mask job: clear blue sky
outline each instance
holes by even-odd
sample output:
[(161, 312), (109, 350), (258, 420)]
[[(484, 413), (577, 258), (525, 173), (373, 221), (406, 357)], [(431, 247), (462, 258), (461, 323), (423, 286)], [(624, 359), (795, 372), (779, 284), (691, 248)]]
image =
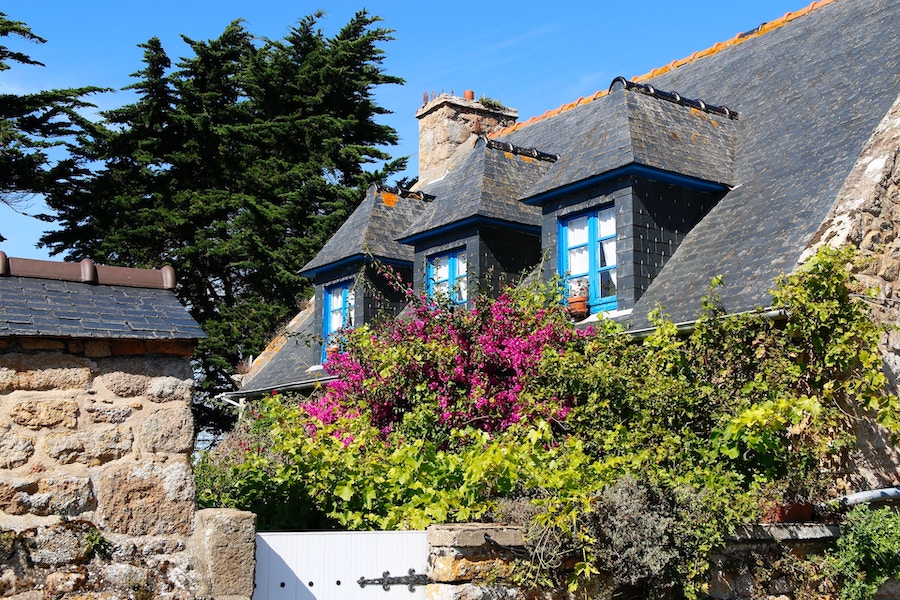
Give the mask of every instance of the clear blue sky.
[[(384, 26), (395, 30), (395, 40), (384, 45), (386, 72), (406, 79), (405, 86), (393, 86), (377, 91), (378, 102), (393, 113), (383, 120), (397, 130), (402, 141), (392, 152), (397, 156), (409, 155), (409, 175), (415, 175), (417, 160), (417, 124), (413, 115), (422, 102), (423, 92), (454, 92), (460, 96), (467, 88), (518, 109), (520, 121), (607, 87), (615, 76), (637, 76), (806, 6), (812, 0), (728, 0), (716, 3), (663, 0), (632, 0), (480, 2), (468, 0), (410, 2), (405, 0), (323, 0), (316, 2), (277, 0), (155, 0), (147, 3), (128, 0), (5, 0), (1, 9), (13, 20), (23, 21), (48, 42), (39, 46), (6, 37), (5, 44), (44, 63), (45, 67), (16, 66), (0, 74), (0, 92), (13, 93), (89, 85), (120, 89), (131, 81), (128, 75), (140, 69), (142, 52), (136, 45), (157, 35), (173, 61), (189, 53), (179, 34), (202, 40), (218, 37), (231, 20), (243, 18), (249, 31), (260, 37), (281, 38), (300, 18), (321, 8), (329, 14), (320, 22), (325, 35), (333, 35), (360, 7), (384, 18)], [(47, 224), (18, 215), (0, 204), (0, 232), (9, 239), (0, 246), (10, 257), (48, 258), (47, 252), (34, 246)], [(131, 102), (132, 96), (112, 93), (94, 97), (100, 110)], [(39, 197), (32, 200), (28, 212), (43, 212)]]

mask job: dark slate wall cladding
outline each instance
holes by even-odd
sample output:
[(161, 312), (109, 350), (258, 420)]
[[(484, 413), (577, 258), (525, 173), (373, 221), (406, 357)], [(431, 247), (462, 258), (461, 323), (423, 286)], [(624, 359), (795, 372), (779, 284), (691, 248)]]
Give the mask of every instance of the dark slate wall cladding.
[[(402, 290), (397, 290), (391, 285), (372, 267), (367, 267), (365, 272), (364, 295), (361, 300), (363, 304), (364, 323), (370, 323), (377, 317), (385, 313), (396, 316), (403, 310), (407, 303), (406, 297)], [(414, 268), (393, 266), (389, 267), (401, 276), (404, 282), (412, 282)]]
[[(620, 307), (628, 307), (638, 300), (672, 255), (690, 230), (702, 219), (723, 195), (697, 191), (641, 178), (637, 178), (634, 182), (629, 224), (627, 215), (617, 224), (621, 235), (629, 239), (624, 240), (622, 246), (631, 249), (633, 272), (627, 274), (625, 269), (619, 268), (620, 288)], [(625, 283), (624, 278), (634, 276)], [(618, 251), (621, 257), (624, 249)]]
[(519, 280), (524, 272), (534, 267), (539, 262), (541, 253), (540, 237), (519, 232), (486, 227), (481, 229), (479, 249), (479, 269), (480, 277), (476, 279), (479, 291), (488, 290), (492, 296), (496, 295), (506, 283), (514, 283)]
[[(618, 308), (627, 308), (631, 304), (623, 305), (623, 298), (629, 298), (623, 287), (633, 285), (632, 273), (633, 255), (631, 251), (630, 228), (633, 222), (632, 211), (632, 183), (629, 177), (620, 179), (567, 195), (556, 201), (548, 203), (543, 207), (542, 230), (541, 238), (543, 249), (543, 271), (545, 280), (549, 280), (557, 273), (558, 259), (558, 223), (559, 219), (593, 208), (612, 203), (616, 205), (617, 247), (617, 272), (619, 280)], [(623, 275), (629, 278), (623, 283)]]

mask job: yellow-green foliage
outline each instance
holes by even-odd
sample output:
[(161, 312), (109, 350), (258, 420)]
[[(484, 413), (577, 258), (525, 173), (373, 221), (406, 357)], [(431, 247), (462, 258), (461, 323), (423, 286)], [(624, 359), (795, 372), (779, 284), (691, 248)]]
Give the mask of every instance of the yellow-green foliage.
[[(872, 409), (886, 427), (898, 432), (898, 399), (887, 394), (876, 345), (882, 331), (870, 321), (865, 304), (851, 296), (850, 250), (823, 249), (803, 268), (779, 282), (772, 294), (781, 317), (759, 313), (723, 315), (713, 289), (694, 328), (686, 335), (660, 316), (651, 335), (638, 341), (616, 324), (602, 321), (593, 331), (578, 333), (571, 328), (553, 290), (520, 288), (464, 314), (449, 308), (418, 308), (411, 322), (378, 326), (348, 336), (335, 387), (308, 400), (275, 395), (258, 403), (228, 442), (203, 456), (196, 467), (200, 504), (244, 507), (259, 513), (261, 527), (422, 528), (432, 523), (495, 518), (498, 498), (532, 501), (540, 509), (530, 529), (532, 557), (542, 568), (575, 564), (574, 571), (520, 569), (532, 581), (567, 580), (573, 588), (590, 575), (612, 567), (603, 559), (613, 550), (623, 558), (615, 564), (616, 581), (646, 595), (676, 590), (691, 597), (701, 593), (710, 554), (736, 524), (758, 518), (760, 501), (775, 489), (782, 498), (820, 500), (831, 475), (821, 467), (850, 441), (848, 417), (858, 406)], [(455, 361), (435, 335), (468, 352), (466, 361)], [(639, 546), (651, 537), (658, 552)], [(648, 527), (650, 518), (666, 526)], [(630, 484), (638, 493), (622, 492)]]

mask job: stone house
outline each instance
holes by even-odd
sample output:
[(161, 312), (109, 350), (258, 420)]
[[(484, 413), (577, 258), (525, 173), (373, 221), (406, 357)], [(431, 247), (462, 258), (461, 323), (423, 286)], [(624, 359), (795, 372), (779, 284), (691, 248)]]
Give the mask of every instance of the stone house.
[[(769, 290), (778, 274), (791, 272), (818, 243), (852, 243), (877, 259), (863, 277), (882, 294), (881, 318), (891, 320), (900, 255), (897, 227), (896, 161), (900, 80), (900, 12), (891, 0), (830, 0), (816, 3), (632, 80), (617, 77), (607, 88), (520, 123), (515, 110), (444, 94), (425, 103), (415, 115), (419, 120), (419, 179), (413, 190), (370, 189), (361, 205), (303, 272), (316, 280), (315, 297), (254, 363), (236, 397), (309, 387), (322, 378), (323, 342), (335, 329), (368, 321), (381, 308), (396, 314), (403, 308), (396, 298), (378, 300), (371, 265), (373, 259), (393, 265), (423, 293), (447, 290), (458, 303), (466, 303), (475, 289), (491, 294), (501, 282), (529, 272), (562, 276), (571, 288), (587, 288), (591, 320), (614, 317), (635, 331), (649, 326), (648, 315), (658, 305), (676, 322), (692, 322), (714, 276), (724, 278), (721, 294), (725, 311), (738, 312), (770, 305)], [(899, 341), (894, 333), (886, 342), (886, 362), (897, 370)]]
[(89, 260), (67, 263), (11, 258), (0, 252), (0, 597), (31, 598), (162, 598), (229, 597), (250, 599), (253, 587), (255, 516), (241, 511), (196, 510), (193, 477), (190, 460), (195, 435), (190, 402), (194, 376), (189, 359), (204, 333), (174, 295), (175, 275), (173, 269), (149, 270), (99, 266)]

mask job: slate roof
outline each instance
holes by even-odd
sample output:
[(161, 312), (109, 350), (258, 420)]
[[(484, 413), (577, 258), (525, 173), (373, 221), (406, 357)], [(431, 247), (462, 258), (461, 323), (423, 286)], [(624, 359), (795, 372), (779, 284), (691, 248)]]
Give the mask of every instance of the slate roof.
[[(726, 311), (736, 312), (770, 304), (768, 292), (779, 273), (790, 272), (828, 213), (867, 139), (900, 93), (900, 12), (896, 0), (825, 0), (634, 79), (664, 93), (618, 84), (491, 135), (495, 140), (559, 155), (556, 163), (527, 161), (483, 143), (462, 145), (445, 177), (422, 188), (436, 198), (407, 229), (394, 222), (394, 236), (385, 235), (377, 241), (388, 244), (401, 234), (406, 241), (478, 217), (537, 226), (540, 211), (522, 202), (633, 163), (718, 183), (728, 193), (688, 235), (627, 317), (635, 330), (647, 325), (647, 313), (660, 304), (674, 321), (693, 321), (713, 277), (722, 274), (726, 284), (720, 290)], [(269, 364), (241, 392), (273, 387), (309, 378), (303, 343), (293, 342), (292, 352), (277, 352), (292, 343), (290, 336), (273, 342)], [(375, 241), (362, 242), (362, 213), (306, 269), (346, 258)], [(672, 93), (735, 111), (737, 119), (721, 112), (702, 110), (699, 104), (671, 102)], [(294, 326), (301, 335), (318, 332), (311, 316)]]
[(323, 247), (316, 257), (303, 267), (301, 274), (313, 277), (319, 270), (333, 266), (337, 263), (357, 257), (361, 258), (369, 254), (378, 258), (413, 263), (413, 249), (396, 241), (402, 231), (426, 210), (427, 203), (420, 199), (386, 191), (380, 191), (373, 185), (369, 189), (364, 200)]
[(149, 282), (147, 276), (154, 278), (159, 271), (115, 268), (116, 280), (127, 284), (103, 284), (103, 273), (98, 283), (73, 280), (73, 274), (80, 264), (8, 258), (0, 251), (0, 337), (25, 336), (41, 336), (75, 338), (165, 340), (205, 338), (203, 331), (178, 300), (173, 291)]
[[(659, 304), (676, 321), (695, 319), (702, 297), (714, 276), (722, 275), (726, 284), (721, 290), (725, 309), (734, 312), (770, 304), (768, 292), (779, 273), (793, 271), (803, 250), (825, 218), (863, 146), (900, 91), (900, 11), (895, 0), (836, 0), (745, 37), (641, 79), (661, 89), (727, 106), (739, 113), (733, 188), (689, 234), (635, 306), (630, 319), (636, 328), (647, 324), (646, 314)], [(627, 136), (619, 130), (603, 132), (612, 112), (624, 109), (622, 92), (614, 91), (504, 131), (498, 138), (522, 145), (534, 145), (561, 155), (558, 166), (528, 194), (541, 194), (553, 184), (564, 185), (592, 171), (592, 162), (605, 165), (624, 160), (620, 146)], [(641, 135), (653, 134), (652, 127)]]
[(314, 317), (315, 310), (313, 301), (286, 326), (284, 331), (275, 337), (262, 354), (254, 360), (251, 377), (242, 382), (242, 386), (239, 391), (226, 394), (230, 396), (255, 396), (269, 393), (274, 389), (281, 391), (307, 387), (317, 380), (325, 380), (330, 378), (323, 370), (308, 372), (309, 368), (317, 365), (322, 361), (318, 348), (307, 343), (321, 333), (320, 329)]
[(474, 148), (470, 142), (463, 143), (470, 150), (457, 153), (448, 168), (447, 174), (441, 179), (424, 185), (421, 189), (435, 198), (424, 214), (401, 234), (400, 239), (408, 243), (421, 234), (429, 234), (458, 223), (477, 218), (532, 228), (539, 233), (541, 216), (539, 209), (522, 204), (519, 200), (524, 192), (537, 182), (553, 163), (547, 160), (492, 147), (482, 138), (476, 138)]
[(509, 134), (505, 139), (517, 144), (536, 146), (559, 155), (559, 159), (540, 181), (523, 192), (520, 197), (526, 200), (628, 165), (639, 165), (725, 185), (733, 184), (735, 152), (740, 122), (733, 118), (684, 106), (634, 90), (625, 91), (619, 86), (618, 90), (590, 103)]

